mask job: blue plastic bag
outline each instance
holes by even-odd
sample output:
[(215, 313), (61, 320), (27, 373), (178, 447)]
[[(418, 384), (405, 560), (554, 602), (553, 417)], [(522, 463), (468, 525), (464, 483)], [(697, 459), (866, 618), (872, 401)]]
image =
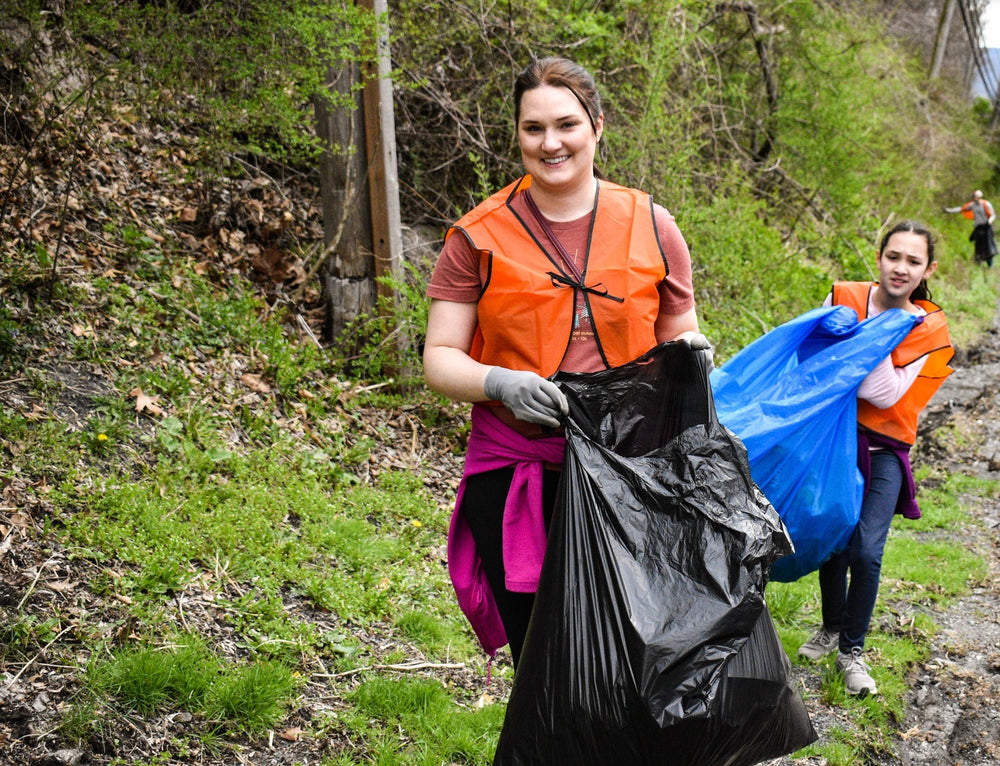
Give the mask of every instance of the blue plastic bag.
[(895, 308), (861, 322), (854, 310), (842, 305), (812, 310), (768, 332), (711, 373), (711, 381), (719, 420), (740, 437), (748, 452), (752, 477), (779, 513), (795, 546), (795, 552), (772, 563), (771, 580), (791, 582), (814, 570), (845, 547), (859, 518), (864, 484), (857, 466), (857, 390), (864, 377), (903, 340), (921, 317)]

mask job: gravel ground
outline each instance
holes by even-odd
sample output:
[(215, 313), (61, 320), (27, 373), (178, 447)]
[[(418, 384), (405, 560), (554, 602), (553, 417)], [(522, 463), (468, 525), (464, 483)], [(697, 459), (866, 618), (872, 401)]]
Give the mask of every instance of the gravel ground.
[[(978, 552), (988, 563), (989, 573), (967, 596), (931, 616), (941, 628), (934, 641), (931, 658), (913, 673), (907, 718), (901, 726), (897, 761), (904, 766), (994, 766), (1000, 762), (1000, 608), (1000, 499), (967, 495), (961, 499), (972, 515), (974, 526), (955, 531), (956, 540)], [(1000, 481), (1000, 391), (996, 384), (1000, 371), (1000, 335), (997, 323), (982, 345), (962, 359), (929, 407), (918, 447), (920, 459), (933, 459), (962, 472)]]

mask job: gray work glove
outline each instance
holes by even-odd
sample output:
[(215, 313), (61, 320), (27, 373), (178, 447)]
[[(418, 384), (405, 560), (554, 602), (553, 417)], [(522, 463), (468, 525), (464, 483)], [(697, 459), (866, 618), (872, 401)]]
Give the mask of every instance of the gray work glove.
[(695, 333), (684, 340), (688, 343), (692, 350), (705, 352), (707, 358), (709, 372), (714, 368), (714, 352), (712, 347), (706, 336), (700, 333)]
[(557, 385), (533, 372), (513, 370), (501, 367), (492, 367), (485, 378), (484, 389), (486, 396), (492, 400), (498, 400), (511, 410), (517, 419), (555, 428), (561, 425), (559, 416), (569, 414), (568, 401)]
[(696, 333), (685, 339), (693, 350), (710, 350), (712, 347), (706, 336), (700, 333)]

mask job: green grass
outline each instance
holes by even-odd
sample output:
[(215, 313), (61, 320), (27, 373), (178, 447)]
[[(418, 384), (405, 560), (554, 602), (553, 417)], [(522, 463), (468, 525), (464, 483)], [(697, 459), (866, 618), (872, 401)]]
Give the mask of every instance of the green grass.
[[(70, 741), (86, 742), (113, 735), (109, 719), (185, 709), (204, 721), (196, 747), (224, 747), (231, 734), (259, 735), (285, 716), (300, 677), (326, 669), (352, 677), (357, 668), (410, 659), (409, 645), (430, 661), (483, 660), (455, 604), (439, 550), (447, 530), (448, 507), (427, 493), (418, 475), (388, 471), (375, 484), (361, 484), (354, 474), (376, 442), (354, 428), (371, 406), (398, 407), (402, 399), (344, 399), (351, 409), (333, 410), (340, 388), (314, 346), (290, 344), (277, 318), (260, 323), (261, 302), (237, 290), (221, 295), (201, 277), (158, 257), (143, 266), (147, 277), (173, 276), (146, 292), (115, 284), (104, 284), (101, 310), (114, 317), (120, 333), (102, 333), (99, 314), (72, 348), (79, 361), (105, 363), (154, 357), (161, 363), (119, 365), (118, 392), (140, 388), (164, 409), (162, 417), (136, 416), (133, 394), (96, 400), (83, 430), (68, 430), (50, 414), (63, 392), (60, 384), (27, 363), (24, 371), (42, 406), (36, 413), (0, 412), (0, 434), (25, 457), (1, 468), (6, 481), (30, 482), (44, 475), (39, 491), (54, 508), (50, 519), (71, 556), (101, 567), (90, 587), (110, 602), (128, 605), (126, 622), (144, 636), (140, 647), (107, 651), (107, 629), (76, 632), (93, 650), (79, 698), (62, 713), (61, 733)], [(498, 725), (497, 712), (471, 713), (465, 691), (437, 689), (449, 702), (427, 709), (414, 732), (434, 739), (427, 752), (472, 753), (470, 759), (484, 761)], [(182, 622), (175, 598), (187, 590), (205, 594), (222, 613), (242, 662), (171, 632)], [(26, 614), (4, 627), (4, 657), (24, 661), (55, 636), (63, 623)], [(258, 397), (273, 403), (232, 406), (232, 379), (218, 374), (227, 367), (255, 376)], [(377, 655), (352, 632), (365, 626), (392, 639), (392, 647)], [(355, 627), (330, 630), (300, 616), (299, 606)], [(202, 321), (174, 326), (170, 338), (163, 329), (181, 304)], [(180, 741), (163, 752), (182, 755), (187, 747)], [(416, 407), (414, 416), (424, 420), (431, 407)], [(387, 763), (401, 750), (385, 745)], [(377, 723), (373, 740), (390, 739), (381, 729)], [(344, 729), (337, 719), (318, 725)]]
[(25, 661), (41, 650), (60, 634), (61, 623), (57, 617), (41, 618), (35, 615), (20, 613), (10, 620), (0, 623), (0, 660), (19, 662)]
[[(440, 551), (447, 532), (449, 508), (442, 498), (431, 497), (418, 474), (384, 469), (371, 484), (357, 479), (380, 435), (359, 429), (373, 408), (409, 407), (417, 421), (441, 427), (440, 402), (422, 403), (420, 395), (365, 393), (340, 397), (346, 387), (332, 373), (332, 359), (310, 343), (289, 342), (280, 314), (268, 312), (254, 292), (234, 285), (225, 290), (183, 262), (173, 262), (138, 232), (124, 233), (128, 261), (149, 284), (100, 278), (88, 289), (65, 294), (82, 330), (72, 343), (73, 359), (115, 371), (114, 392), (87, 400), (84, 426), (70, 429), (54, 414), (69, 389), (24, 353), (19, 375), (38, 405), (34, 411), (0, 411), (0, 439), (15, 458), (0, 465), (0, 476), (51, 508), (44, 521), (72, 559), (95, 566), (90, 588), (108, 603), (126, 607), (120, 625), (80, 624), (72, 635), (90, 650), (79, 699), (62, 714), (61, 732), (79, 742), (112, 734), (109, 719), (187, 709), (205, 722), (196, 732), (213, 747), (224, 747), (232, 733), (259, 735), (285, 715), (301, 677), (345, 673), (347, 687), (359, 668), (378, 680), (377, 665), (411, 660), (414, 652), (429, 662), (468, 662), (481, 666), (485, 660), (455, 603)], [(479, 723), (492, 715), (470, 713), (467, 691), (440, 688), (450, 704), (435, 706), (418, 733), (437, 732), (433, 751), (486, 753), (490, 744)], [(5, 661), (28, 660), (69, 625), (61, 616), (41, 617), (23, 611), (0, 630)], [(174, 632), (185, 620), (177, 605), (185, 593), (211, 604), (225, 624), (227, 651)], [(135, 413), (136, 388), (155, 398), (163, 413)], [(138, 646), (111, 649), (114, 631), (123, 630), (142, 637)], [(357, 639), (357, 633), (382, 636), (378, 652)], [(344, 728), (337, 719), (322, 725)], [(181, 313), (192, 321), (170, 321)]]
[(80, 700), (64, 713), (62, 724), (65, 735), (79, 741), (91, 733), (99, 717), (100, 701), (113, 698), (119, 708), (129, 713), (148, 715), (167, 709), (177, 709), (198, 714), (222, 728), (260, 734), (280, 721), (298, 684), (290, 668), (271, 661), (253, 661), (243, 665), (228, 662), (215, 655), (202, 639), (184, 634), (173, 643), (161, 647), (143, 646), (117, 651), (108, 658), (97, 658), (92, 661), (85, 676), (85, 691)]
[[(350, 485), (331, 487), (327, 470), (304, 470), (297, 455), (288, 452), (281, 461), (279, 447), (262, 454), (213, 456), (210, 452), (191, 451), (182, 461), (162, 460), (141, 480), (112, 479), (82, 495), (69, 491), (58, 500), (77, 509), (62, 519), (73, 555), (103, 560), (111, 550), (130, 570), (114, 584), (116, 594), (154, 610), (164, 597), (181, 590), (203, 571), (212, 571), (223, 561), (227, 579), (255, 583), (254, 590), (264, 594), (287, 587), (310, 599), (316, 607), (364, 621), (430, 604), (428, 614), (441, 618), (441, 610), (433, 606), (433, 596), (448, 586), (444, 569), (432, 553), (446, 534), (447, 515), (411, 475), (387, 473), (376, 486)], [(265, 608), (267, 598), (258, 595), (253, 609), (248, 608), (242, 618), (267, 636), (290, 617)], [(468, 641), (451, 631), (449, 640), (466, 646)]]
[(263, 733), (280, 722), (285, 713), (285, 704), (297, 686), (292, 671), (286, 666), (272, 662), (257, 662), (236, 669), (216, 680), (207, 690), (205, 711), (209, 719), (235, 723), (242, 729), (250, 733)]
[(490, 763), (502, 723), (503, 706), (492, 705), (478, 709), (458, 706), (446, 688), (438, 681), (423, 679), (401, 679), (373, 678), (362, 683), (350, 696), (353, 707), (351, 714), (344, 718), (345, 728), (365, 744), (350, 760), (334, 761), (338, 763), (413, 764), (417, 766), (436, 766), (443, 763)]

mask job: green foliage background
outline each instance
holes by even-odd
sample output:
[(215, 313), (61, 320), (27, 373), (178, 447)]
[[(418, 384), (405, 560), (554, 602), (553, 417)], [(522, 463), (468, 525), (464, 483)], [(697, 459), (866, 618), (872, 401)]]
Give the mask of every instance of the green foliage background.
[[(607, 124), (602, 169), (612, 180), (646, 189), (675, 215), (692, 251), (700, 317), (723, 359), (763, 331), (821, 302), (832, 278), (868, 278), (880, 229), (895, 219), (911, 216), (945, 228), (941, 206), (964, 200), (974, 187), (990, 188), (997, 150), (983, 119), (954, 88), (930, 86), (911, 43), (890, 36), (874, 6), (804, 0), (755, 3), (777, 97), (770, 100), (748, 15), (719, 5), (687, 0), (662, 1), (498, 3), (489, 13), (461, 0), (435, 0), (431, 12), (453, 22), (430, 30), (423, 14), (428, 4), (403, 1), (393, 6), (401, 141), (406, 153), (400, 169), (408, 218), (445, 225), (521, 171), (512, 129), (511, 84), (531, 56), (565, 55), (594, 71), (603, 92)], [(949, 238), (938, 251), (941, 258), (967, 259), (965, 238)]]
[[(820, 302), (831, 279), (867, 277), (880, 229), (899, 217), (916, 217), (949, 234), (939, 251), (942, 259), (968, 259), (968, 247), (939, 211), (965, 199), (972, 188), (992, 189), (998, 147), (987, 129), (988, 109), (968, 103), (961, 88), (927, 81), (913, 42), (890, 36), (879, 4), (830, 3), (823, 0), (764, 0), (754, 3), (706, 3), (699, 0), (506, 0), (490, 4), (460, 0), (397, 0), (381, 21), (390, 32), (403, 221), (439, 233), (459, 215), (522, 172), (512, 128), (511, 85), (531, 57), (563, 54), (593, 71), (603, 90), (607, 126), (600, 165), (612, 180), (646, 189), (675, 215), (692, 251), (703, 326), (723, 360), (757, 334)], [(351, 108), (356, 94), (330, 92), (330, 77), (345, 66), (371, 72), (378, 23), (370, 9), (346, 0), (277, 4), (262, 2), (68, 0), (58, 27), (42, 0), (11, 0), (12, 16), (30, 20), (38, 34), (68, 42), (77, 77), (76, 99), (92, 91), (127, 93), (139, 114), (197, 135), (189, 171), (210, 195), (224, 179), (257, 172), (317, 179), (321, 146), (315, 130), (315, 107)], [(375, 341), (350, 340), (354, 348), (380, 345), (392, 326), (365, 318), (352, 331)], [(405, 288), (419, 299), (430, 262), (413, 261)], [(400, 320), (409, 324), (425, 310), (407, 297)], [(410, 367), (422, 340), (420, 328), (411, 333), (411, 358), (387, 367)], [(30, 53), (30, 41), (3, 52), (10, 58)], [(71, 77), (53, 78), (52, 90), (74, 86)], [(365, 354), (367, 369), (382, 365), (381, 354)], [(51, 111), (51, 99), (37, 95), (39, 110)]]
[[(354, 66), (372, 60), (375, 54), (375, 16), (353, 2), (312, 2), (278, 3), (248, 0), (230, 3), (165, 0), (158, 2), (117, 2), (110, 0), (65, 4), (74, 39), (94, 39), (107, 46), (114, 40), (114, 76), (131, 78), (134, 95), (164, 122), (180, 121), (199, 127), (207, 169), (235, 172), (227, 158), (238, 157), (266, 162), (306, 163), (315, 161), (322, 149), (311, 123), (311, 105), (320, 98), (335, 107), (352, 108), (353, 97), (328, 89), (328, 68)], [(107, 59), (97, 56), (90, 62), (98, 74), (106, 74)]]

